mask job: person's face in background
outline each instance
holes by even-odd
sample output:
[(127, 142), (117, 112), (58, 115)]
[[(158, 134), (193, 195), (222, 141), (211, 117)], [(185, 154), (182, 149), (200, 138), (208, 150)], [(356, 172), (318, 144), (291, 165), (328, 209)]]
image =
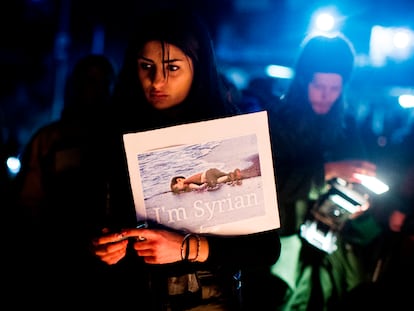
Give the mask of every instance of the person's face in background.
[(175, 46), (170, 44), (165, 44), (165, 50), (163, 51), (160, 41), (149, 41), (144, 46), (141, 54), (138, 59), (138, 76), (147, 100), (155, 109), (160, 110), (167, 109), (182, 103), (189, 94), (194, 75), (192, 61), (182, 50)]
[(321, 114), (319, 115), (327, 114), (330, 110), (335, 102), (341, 94), (343, 89), (343, 80), (341, 75), (334, 73), (314, 73), (313, 78), (308, 85), (308, 95), (309, 101), (315, 114)]

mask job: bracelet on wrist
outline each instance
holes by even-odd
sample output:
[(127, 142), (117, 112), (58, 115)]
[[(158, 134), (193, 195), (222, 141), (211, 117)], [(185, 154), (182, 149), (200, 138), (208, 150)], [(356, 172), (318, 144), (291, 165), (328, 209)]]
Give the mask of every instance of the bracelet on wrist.
[(196, 254), (194, 258), (189, 259), (190, 262), (194, 262), (197, 261), (199, 255), (200, 249), (201, 239), (199, 235), (195, 234), (191, 235), (196, 238), (197, 242), (196, 249)]
[[(184, 236), (184, 237), (181, 244), (180, 255), (181, 253), (181, 260), (186, 261), (194, 262), (198, 260), (200, 249), (201, 243), (201, 239), (199, 235), (193, 233), (189, 233)], [(196, 252), (194, 258), (189, 259), (190, 253), (190, 246), (191, 238), (195, 238), (196, 240)]]
[(181, 244), (181, 260), (186, 261), (188, 260), (190, 251), (190, 239), (192, 234), (190, 233), (189, 233), (184, 236), (184, 237)]

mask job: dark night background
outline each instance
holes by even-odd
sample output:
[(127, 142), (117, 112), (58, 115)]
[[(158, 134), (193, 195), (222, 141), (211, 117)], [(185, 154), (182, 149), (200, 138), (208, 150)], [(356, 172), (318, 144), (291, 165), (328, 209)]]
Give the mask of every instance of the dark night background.
[[(378, 68), (363, 64), (369, 52), (370, 31), (373, 25), (414, 28), (412, 15), (414, 2), (399, 0), (341, 1), (275, 0), (205, 0), (193, 1), (175, 1), (194, 7), (204, 15), (212, 33), (220, 66), (225, 74), (230, 76), (235, 72), (243, 73), (247, 80), (263, 75), (265, 66), (269, 64), (292, 66), (301, 42), (308, 30), (312, 14), (318, 9), (330, 5), (336, 6), (342, 17), (341, 30), (353, 42), (360, 61), (349, 89), (349, 102), (355, 109), (362, 126), (369, 130), (367, 141), (379, 154), (392, 146), (403, 146), (412, 135), (413, 109), (402, 109), (398, 104), (395, 94), (403, 89), (414, 90), (414, 61), (411, 55), (402, 61), (389, 60), (384, 67)], [(0, 6), (1, 18), (0, 54), (1, 70), (0, 95), (0, 122), (3, 140), (8, 143), (9, 152), (17, 154), (37, 128), (57, 118), (62, 104), (62, 89), (66, 73), (78, 58), (90, 52), (105, 53), (116, 66), (120, 65), (127, 39), (133, 30), (135, 23), (147, 10), (173, 2), (158, 0), (99, 1), (95, 0), (4, 0)], [(276, 82), (279, 91), (285, 87), (286, 81)]]

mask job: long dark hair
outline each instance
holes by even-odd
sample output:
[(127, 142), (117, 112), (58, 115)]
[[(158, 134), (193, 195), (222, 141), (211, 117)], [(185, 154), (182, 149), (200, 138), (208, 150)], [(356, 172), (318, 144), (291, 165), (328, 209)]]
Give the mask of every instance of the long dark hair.
[[(285, 118), (290, 119), (294, 123), (300, 133), (311, 139), (311, 133), (314, 133), (315, 139), (334, 141), (343, 131), (346, 114), (345, 112), (346, 104), (344, 92), (353, 70), (355, 52), (352, 44), (343, 34), (339, 33), (332, 36), (325, 36), (321, 35), (306, 37), (302, 44), (302, 48), (298, 56), (295, 66), (295, 75), (283, 99), (285, 107)], [(324, 115), (317, 115), (313, 112), (308, 97), (308, 85), (312, 79), (315, 72), (336, 73), (341, 75), (343, 80), (343, 91), (337, 99), (328, 113)]]
[[(230, 115), (237, 113), (237, 109), (225, 100), (224, 87), (219, 75), (212, 41), (208, 29), (200, 17), (194, 12), (181, 9), (165, 9), (154, 12), (140, 20), (137, 31), (126, 50), (118, 81), (114, 93), (114, 102), (121, 118), (120, 122), (124, 131), (144, 129), (195, 121)], [(163, 46), (170, 44), (177, 46), (192, 60), (194, 67), (194, 77), (189, 95), (183, 103), (167, 110), (176, 110), (173, 118), (169, 118), (165, 111), (156, 111), (146, 100), (138, 78), (137, 58), (145, 43), (155, 40), (161, 42)]]

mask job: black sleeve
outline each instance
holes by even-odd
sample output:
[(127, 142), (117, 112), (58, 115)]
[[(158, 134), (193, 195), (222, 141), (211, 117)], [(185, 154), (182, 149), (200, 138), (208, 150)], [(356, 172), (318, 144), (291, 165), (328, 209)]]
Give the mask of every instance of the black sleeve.
[(275, 230), (268, 231), (259, 233), (240, 236), (225, 237), (221, 236), (208, 236), (209, 248), (209, 255), (207, 263), (213, 265), (221, 265), (225, 264), (236, 265), (239, 267), (261, 265), (272, 265), (277, 261), (280, 255), (280, 241), (278, 232)]

